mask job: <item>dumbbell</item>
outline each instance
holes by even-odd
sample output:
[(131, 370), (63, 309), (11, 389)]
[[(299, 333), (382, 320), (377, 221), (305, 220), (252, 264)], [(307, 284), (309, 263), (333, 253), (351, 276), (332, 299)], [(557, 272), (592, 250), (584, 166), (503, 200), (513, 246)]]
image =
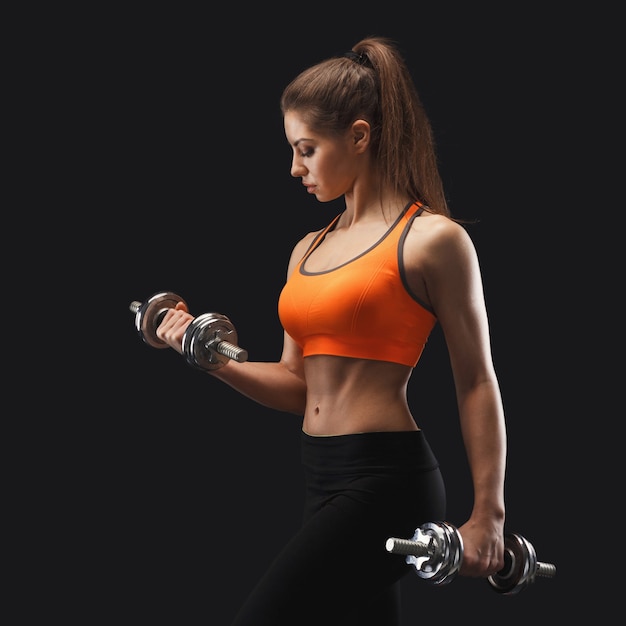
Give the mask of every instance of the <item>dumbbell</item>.
[[(458, 529), (445, 521), (425, 523), (417, 529), (411, 539), (388, 538), (386, 542), (387, 552), (406, 555), (406, 562), (413, 566), (418, 576), (436, 585), (448, 584), (455, 578), (460, 568), (463, 556), (463, 541)], [(498, 572), (488, 577), (488, 582), (494, 591), (506, 595), (516, 594), (534, 581), (536, 576), (545, 577), (553, 577), (557, 574), (555, 564), (538, 562), (533, 545), (521, 535), (514, 533), (505, 534), (504, 567)]]
[[(198, 316), (187, 327), (182, 340), (182, 349), (185, 359), (192, 367), (202, 370), (215, 370), (224, 366), (229, 359), (244, 363), (248, 357), (247, 351), (237, 345), (237, 333), (231, 321), (224, 315), (217, 313), (206, 313)], [(155, 348), (167, 348), (168, 344), (157, 337), (156, 331), (168, 310), (181, 302), (186, 304), (180, 296), (172, 292), (157, 292), (144, 302), (132, 301), (129, 308), (135, 315), (135, 326), (138, 333), (145, 343)]]

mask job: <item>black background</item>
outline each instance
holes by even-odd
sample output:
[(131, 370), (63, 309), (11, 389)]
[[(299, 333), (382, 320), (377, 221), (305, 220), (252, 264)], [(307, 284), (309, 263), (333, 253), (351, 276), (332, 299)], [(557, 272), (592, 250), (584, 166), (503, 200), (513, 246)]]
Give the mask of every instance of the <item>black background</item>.
[[(271, 14), (265, 9), (220, 8), (210, 13), (168, 9), (84, 18), (79, 47), (67, 46), (72, 69), (64, 73), (75, 95), (70, 108), (78, 174), (75, 190), (84, 212), (76, 221), (84, 235), (74, 241), (71, 263), (83, 331), (70, 352), (77, 369), (67, 387), (74, 419), (54, 428), (54, 436), (72, 441), (59, 447), (64, 480), (48, 478), (66, 540), (51, 547), (70, 565), (68, 575), (51, 574), (62, 590), (54, 595), (55, 614), (90, 624), (228, 624), (258, 578), (299, 523), (302, 488), (299, 460), (300, 418), (260, 407), (212, 378), (191, 369), (177, 353), (148, 347), (137, 334), (129, 304), (165, 290), (181, 294), (195, 314), (213, 311), (229, 316), (252, 360), (271, 361), (280, 357), (282, 333), (275, 311), (291, 248), (304, 233), (323, 227), (338, 211), (338, 203), (319, 204), (289, 174), (291, 152), (284, 136), (278, 101), (282, 89), (297, 72), (324, 58), (344, 52), (365, 35), (385, 35), (398, 41), (432, 122), (450, 205), (455, 216), (479, 221), (469, 227), (482, 267), (495, 362), (505, 404), (509, 442), (507, 481), (507, 530), (522, 534), (535, 546), (539, 560), (557, 564), (557, 577), (539, 580), (516, 596), (499, 596), (485, 581), (459, 578), (446, 587), (434, 587), (413, 575), (404, 580), (404, 623), (456, 623), (466, 617), (488, 624), (549, 623), (569, 604), (589, 603), (589, 585), (600, 577), (572, 547), (572, 533), (594, 521), (592, 491), (575, 477), (579, 462), (570, 432), (582, 423), (570, 373), (576, 369), (576, 352), (569, 348), (567, 263), (561, 227), (570, 218), (574, 200), (563, 195), (573, 176), (561, 166), (572, 150), (571, 127), (579, 86), (573, 78), (583, 62), (569, 16), (513, 10), (504, 15), (440, 4), (438, 9), (382, 7), (370, 16), (361, 8), (347, 7), (343, 18), (317, 4)], [(441, 462), (448, 489), (448, 521), (460, 526), (471, 512), (471, 485), (459, 431), (453, 386), (443, 337), (437, 327), (414, 373), (409, 392), (413, 410)]]

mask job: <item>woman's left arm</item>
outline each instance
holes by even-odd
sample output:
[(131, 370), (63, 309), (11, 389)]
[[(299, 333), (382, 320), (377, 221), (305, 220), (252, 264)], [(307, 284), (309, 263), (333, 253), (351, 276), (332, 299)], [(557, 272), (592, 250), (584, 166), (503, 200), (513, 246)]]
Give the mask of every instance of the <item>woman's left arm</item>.
[(505, 507), (504, 490), (507, 442), (504, 412), (499, 385), (492, 358), (489, 327), (480, 268), (475, 248), (465, 228), (454, 222), (439, 221), (428, 244), (429, 251), (425, 281), (429, 297), (443, 331), (449, 353), (456, 392), (462, 435), (471, 472), (474, 494), (473, 507), (469, 519), (459, 527), (464, 546), (464, 555), (460, 573), (469, 576), (489, 576), (504, 567), (504, 533)]

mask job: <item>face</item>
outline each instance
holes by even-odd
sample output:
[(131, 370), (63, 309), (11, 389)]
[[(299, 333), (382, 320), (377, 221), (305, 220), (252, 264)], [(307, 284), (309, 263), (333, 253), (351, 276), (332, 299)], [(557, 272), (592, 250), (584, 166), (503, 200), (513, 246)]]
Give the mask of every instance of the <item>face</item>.
[(284, 116), (284, 125), (286, 137), (293, 150), (291, 175), (301, 179), (309, 194), (314, 194), (319, 201), (324, 202), (332, 201), (350, 191), (358, 174), (360, 161), (358, 157), (360, 150), (356, 147), (351, 130), (341, 137), (327, 137), (314, 132), (304, 123), (296, 111), (287, 111)]

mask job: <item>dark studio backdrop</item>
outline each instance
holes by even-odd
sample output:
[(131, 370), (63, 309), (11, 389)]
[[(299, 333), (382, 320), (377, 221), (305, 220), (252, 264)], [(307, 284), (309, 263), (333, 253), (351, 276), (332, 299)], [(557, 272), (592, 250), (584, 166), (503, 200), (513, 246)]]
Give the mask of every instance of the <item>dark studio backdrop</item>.
[[(559, 114), (571, 88), (563, 71), (563, 47), (555, 46), (553, 24), (519, 14), (488, 29), (479, 15), (452, 10), (408, 18), (403, 12), (341, 20), (324, 14), (285, 14), (285, 24), (260, 27), (261, 14), (215, 15), (207, 21), (181, 12), (116, 21), (98, 48), (92, 71), (102, 78), (96, 97), (101, 150), (94, 198), (101, 208), (97, 227), (106, 241), (103, 261), (95, 266), (100, 292), (108, 301), (104, 349), (115, 363), (92, 385), (99, 416), (84, 427), (94, 472), (88, 487), (93, 510), (84, 522), (93, 542), (80, 558), (84, 589), (72, 610), (84, 623), (228, 625), (239, 605), (299, 523), (302, 493), (299, 453), (300, 418), (258, 406), (213, 378), (191, 369), (177, 353), (147, 347), (136, 333), (129, 303), (168, 289), (184, 297), (193, 313), (218, 312), (228, 316), (251, 360), (270, 361), (280, 357), (282, 334), (275, 309), (293, 244), (305, 233), (322, 227), (339, 211), (339, 204), (319, 204), (289, 174), (291, 152), (284, 135), (278, 103), (281, 90), (296, 73), (319, 60), (346, 51), (364, 35), (386, 35), (398, 41), (432, 121), (450, 205), (455, 216), (479, 221), (467, 227), (478, 249), (491, 325), (494, 358), (504, 397), (508, 428), (507, 529), (524, 535), (535, 546), (539, 560), (557, 563), (557, 578), (539, 580), (516, 596), (499, 596), (485, 581), (459, 578), (446, 587), (433, 587), (413, 574), (404, 580), (405, 624), (455, 622), (469, 615), (484, 624), (547, 623), (557, 617), (576, 586), (582, 587), (579, 565), (560, 530), (576, 520), (558, 456), (563, 407), (555, 372), (562, 362), (560, 259), (554, 260), (549, 218), (561, 186), (553, 163), (560, 133)], [(440, 461), (448, 486), (448, 521), (460, 525), (471, 512), (471, 483), (462, 445), (451, 375), (444, 341), (437, 326), (412, 377), (409, 393), (412, 406)], [(227, 44), (218, 36), (223, 27), (229, 34)]]

